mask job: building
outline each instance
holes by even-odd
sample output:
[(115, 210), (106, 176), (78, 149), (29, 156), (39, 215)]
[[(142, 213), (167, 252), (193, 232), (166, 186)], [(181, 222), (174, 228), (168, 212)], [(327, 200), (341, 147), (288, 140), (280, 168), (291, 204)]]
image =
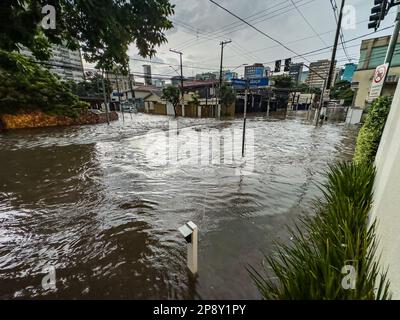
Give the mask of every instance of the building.
[(218, 77), (219, 79), (219, 73), (217, 78), (216, 73), (208, 72), (206, 73), (198, 74), (195, 76), (195, 80), (200, 81), (208, 81), (217, 80)]
[(293, 81), (296, 85), (299, 84), (300, 80), (300, 77), (303, 70), (303, 63), (294, 63), (290, 65), (289, 70), (289, 74)]
[[(328, 58), (324, 60), (319, 60), (310, 64), (310, 68), (308, 76), (306, 80), (306, 84), (312, 88), (316, 88), (323, 89), (324, 83), (324, 78), (328, 77), (331, 62)], [(332, 85), (334, 85), (334, 82), (335, 78), (333, 78)]]
[[(365, 108), (367, 105), (366, 99), (368, 98), (373, 76), (375, 72), (376, 67), (384, 63), (386, 54), (390, 40), (390, 36), (380, 37), (362, 41), (360, 52), (360, 58), (358, 66), (353, 76), (352, 82), (352, 86), (356, 91), (354, 103), (355, 107)], [(399, 38), (386, 82), (382, 91), (382, 95), (394, 95), (397, 84), (399, 80), (400, 70), (400, 38)]]
[(165, 87), (165, 80), (161, 79), (153, 79), (153, 85), (158, 88), (162, 88)]
[(351, 63), (347, 63), (344, 67), (344, 69), (342, 75), (341, 80), (350, 82), (351, 84), (353, 77), (353, 76), (355, 72), (357, 69), (357, 64)]
[(343, 73), (343, 68), (335, 68), (333, 78), (332, 82), (333, 80), (332, 86), (341, 80)]
[[(59, 76), (63, 80), (67, 81), (82, 82), (84, 79), (84, 70), (80, 50), (73, 51), (64, 46), (60, 45), (52, 45), (51, 49), (52, 53), (52, 57), (44, 65), (49, 67), (50, 71), (55, 74)], [(34, 59), (33, 54), (27, 49), (25, 48), (21, 50), (21, 54)]]
[(144, 75), (145, 86), (146, 85), (152, 86), (152, 76), (151, 65), (143, 65)]
[[(172, 87), (173, 86), (181, 86), (181, 77), (179, 76), (174, 76), (173, 77), (172, 76), (170, 80), (171, 80)], [(185, 79), (186, 78), (182, 79), (185, 80)]]
[(308, 77), (309, 71), (302, 71), (299, 78), (299, 83), (305, 83)]
[(262, 64), (257, 63), (250, 66), (245, 66), (245, 73), (244, 78), (247, 79), (257, 79), (265, 77), (265, 73), (266, 74), (264, 65)]

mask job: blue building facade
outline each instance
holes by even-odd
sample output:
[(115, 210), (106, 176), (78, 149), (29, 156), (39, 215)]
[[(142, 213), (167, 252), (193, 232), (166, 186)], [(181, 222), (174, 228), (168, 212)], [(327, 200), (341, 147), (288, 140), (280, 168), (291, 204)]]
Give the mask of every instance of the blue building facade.
[(349, 63), (345, 65), (343, 73), (341, 80), (350, 82), (351, 84), (353, 77), (353, 76), (355, 72), (357, 69), (357, 64), (351, 63)]

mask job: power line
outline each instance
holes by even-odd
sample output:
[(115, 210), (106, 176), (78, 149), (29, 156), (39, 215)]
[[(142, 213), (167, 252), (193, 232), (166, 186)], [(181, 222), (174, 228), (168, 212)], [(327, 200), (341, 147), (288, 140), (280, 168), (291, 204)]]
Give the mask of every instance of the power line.
[[(284, 48), (289, 51), (293, 53), (298, 56), (301, 56), (302, 58), (302, 55), (300, 55), (296, 52), (284, 44), (280, 41), (272, 37), (266, 33), (262, 31), (242, 18), (237, 15), (214, 1), (215, 0), (208, 0), (213, 3), (231, 15), (242, 21), (255, 30), (271, 40), (277, 43)], [(306, 61), (310, 62), (309, 60), (303, 57)]]
[[(265, 21), (281, 15), (293, 10), (295, 9), (290, 4), (278, 9), (267, 13), (262, 16), (255, 19), (251, 19), (250, 21), (256, 23), (254, 24), (258, 24)], [(240, 27), (246, 23), (241, 22), (237, 22), (240, 23), (236, 26), (230, 27), (225, 27), (221, 29), (212, 33), (215, 36), (222, 38), (235, 32), (243, 29), (244, 28)], [(309, 1), (305, 3), (300, 3), (303, 1), (307, 1), (305, 0), (301, 0), (295, 3), (300, 7), (315, 1), (316, 0), (309, 0)], [(190, 41), (186, 45), (186, 46), (194, 44), (197, 39), (193, 39), (191, 44)], [(263, 10), (266, 11), (277, 6), (282, 5), (282, 3)], [(200, 44), (208, 40), (199, 41), (196, 45)], [(290, 9), (280, 12), (278, 11), (280, 11), (288, 8)], [(277, 12), (278, 12), (280, 13), (273, 15), (270, 15)], [(264, 18), (262, 20), (258, 20), (262, 18)], [(265, 18), (262, 17), (268, 16)], [(185, 43), (187, 42), (189, 41), (185, 41)]]
[(301, 11), (297, 6), (293, 0), (291, 0), (291, 2), (303, 19), (312, 30), (314, 33), (321, 41), (324, 45), (328, 45), (327, 44), (318, 33), (311, 24)]

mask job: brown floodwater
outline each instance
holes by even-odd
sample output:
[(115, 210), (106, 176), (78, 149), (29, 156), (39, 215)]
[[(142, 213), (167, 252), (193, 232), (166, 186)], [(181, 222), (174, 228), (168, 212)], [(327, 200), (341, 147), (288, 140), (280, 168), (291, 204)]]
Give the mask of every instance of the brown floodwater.
[[(323, 172), (329, 164), (341, 159), (350, 159), (353, 152), (357, 128), (338, 124), (329, 124), (317, 129), (299, 120), (270, 120), (260, 117), (250, 118), (248, 128), (255, 138), (246, 141), (254, 146), (254, 165), (249, 172), (237, 164), (222, 160), (207, 165), (196, 163), (166, 163), (162, 161), (169, 151), (162, 136), (174, 134), (179, 137), (177, 153), (186, 154), (188, 145), (193, 144), (201, 133), (213, 136), (225, 131), (241, 130), (243, 124), (239, 119), (219, 122), (212, 119), (179, 119), (176, 127), (170, 127), (168, 117), (138, 114), (113, 123), (109, 126), (105, 125), (10, 131), (0, 133), (0, 298), (129, 299), (256, 299), (260, 297), (245, 268), (250, 265), (257, 266), (262, 262), (264, 254), (271, 254), (274, 241), (291, 241), (286, 226), (294, 223), (300, 214), (312, 214), (312, 201), (319, 193), (316, 183), (323, 181)], [(199, 226), (199, 272), (196, 278), (187, 272), (185, 242), (178, 231), (178, 227), (191, 220)], [(56, 290), (46, 290), (41, 285), (48, 266), (53, 266), (55, 271)], [(234, 148), (241, 148), (239, 140)]]

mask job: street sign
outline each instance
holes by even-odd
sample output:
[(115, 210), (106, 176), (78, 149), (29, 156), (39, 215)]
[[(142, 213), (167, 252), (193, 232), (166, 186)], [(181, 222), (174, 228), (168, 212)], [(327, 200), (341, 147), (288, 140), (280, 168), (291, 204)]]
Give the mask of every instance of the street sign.
[(249, 82), (249, 86), (250, 88), (261, 87), (268, 86), (269, 80), (268, 82), (268, 78), (264, 77), (265, 78), (255, 79), (251, 79)]
[(233, 88), (238, 89), (245, 89), (246, 87), (246, 85), (247, 81), (243, 79), (232, 79), (231, 82)]
[(376, 68), (372, 82), (370, 91), (369, 96), (367, 100), (369, 102), (371, 102), (380, 96), (383, 88), (386, 75), (388, 71), (389, 65), (388, 63), (381, 65)]
[(250, 88), (255, 88), (267, 86), (269, 85), (269, 79), (265, 77), (264, 78), (256, 79), (251, 79), (247, 81), (248, 80), (240, 79), (232, 79), (231, 83), (234, 89), (245, 89), (248, 82), (249, 89)]

